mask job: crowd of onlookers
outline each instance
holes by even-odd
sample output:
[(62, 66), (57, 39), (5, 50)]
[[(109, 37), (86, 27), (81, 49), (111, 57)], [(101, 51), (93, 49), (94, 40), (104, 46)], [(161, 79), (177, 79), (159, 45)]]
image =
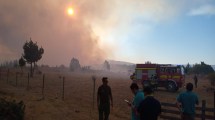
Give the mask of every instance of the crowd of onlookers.
[[(144, 90), (139, 90), (139, 86), (135, 83), (132, 83), (130, 86), (131, 91), (134, 95), (133, 101), (131, 102), (127, 100), (125, 100), (125, 101), (131, 109), (131, 120), (157, 120), (160, 114), (162, 114), (161, 107), (161, 105), (158, 99), (154, 98), (153, 94), (153, 90), (150, 86), (146, 86), (142, 89)], [(176, 101), (172, 101), (175, 102), (181, 114), (181, 119), (184, 120), (194, 120), (195, 118), (195, 105), (198, 105), (199, 103), (198, 97), (196, 93), (192, 92), (193, 88), (193, 84), (191, 83), (187, 83), (186, 86), (186, 91), (182, 92), (176, 97)], [(109, 120), (110, 108), (111, 105), (113, 108), (113, 99), (111, 89), (109, 85), (108, 84), (108, 78), (103, 76), (102, 80), (103, 84), (98, 88), (97, 97), (97, 102), (99, 114), (99, 120)], [(195, 87), (197, 87), (197, 83), (198, 81), (197, 77), (195, 74), (194, 79)]]

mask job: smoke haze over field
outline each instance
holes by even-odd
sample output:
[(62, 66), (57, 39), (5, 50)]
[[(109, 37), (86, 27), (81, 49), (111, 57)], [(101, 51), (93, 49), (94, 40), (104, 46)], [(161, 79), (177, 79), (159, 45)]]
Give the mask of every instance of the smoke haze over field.
[[(211, 0), (182, 0), (178, 1), (166, 0), (35, 0), (0, 0), (0, 62), (10, 60), (19, 59), (23, 52), (22, 47), (26, 41), (32, 40), (44, 48), (44, 55), (38, 64), (47, 64), (52, 66), (64, 64), (68, 66), (73, 57), (79, 59), (81, 65), (97, 64), (103, 63), (105, 59), (111, 59), (121, 61), (126, 61), (134, 63), (142, 63), (146, 61), (150, 61), (154, 63), (175, 64), (179, 63), (183, 64), (203, 61), (210, 64), (214, 64), (215, 57), (209, 52), (214, 51), (214, 38), (215, 2)], [(69, 15), (65, 12), (69, 6), (74, 9), (74, 15)], [(197, 46), (191, 49), (191, 45)]]
[[(41, 63), (55, 65), (64, 64), (68, 65), (72, 57), (75, 57), (79, 59), (81, 63), (86, 64), (100, 62), (100, 63), (109, 56), (112, 56), (112, 51), (119, 49), (118, 43), (116, 41), (122, 42), (122, 40), (116, 38), (112, 39), (107, 35), (114, 33), (113, 29), (118, 28), (115, 26), (120, 26), (118, 29), (122, 35), (126, 33), (128, 27), (131, 21), (131, 16), (125, 15), (135, 13), (139, 10), (141, 14), (146, 14), (146, 18), (155, 21), (166, 19), (165, 16), (160, 16), (151, 8), (156, 7), (162, 12), (168, 12), (161, 7), (169, 5), (165, 2), (151, 2), (146, 0), (135, 2), (128, 0), (124, 1), (106, 0), (76, 0), (72, 1), (64, 0), (39, 0), (35, 1), (31, 0), (6, 0), (8, 1), (0, 0), (0, 40), (1, 50), (0, 55), (3, 56), (0, 60), (17, 59), (19, 58), (23, 52), (22, 46), (31, 37), (33, 41), (44, 48), (45, 52), (41, 61), (38, 61)], [(65, 13), (68, 6), (72, 6), (74, 10), (74, 16), (69, 16)], [(150, 15), (146, 12), (152, 11), (154, 14)], [(173, 15), (173, 10), (167, 14), (169, 15)], [(158, 16), (156, 20), (152, 17)], [(137, 5), (138, 9), (134, 9)]]

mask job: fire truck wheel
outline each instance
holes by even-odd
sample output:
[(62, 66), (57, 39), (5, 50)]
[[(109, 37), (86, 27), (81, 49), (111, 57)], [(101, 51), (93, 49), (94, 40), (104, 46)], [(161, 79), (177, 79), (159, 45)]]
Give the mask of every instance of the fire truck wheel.
[(173, 92), (177, 91), (177, 87), (175, 83), (173, 82), (168, 82), (167, 88), (168, 90), (169, 91)]

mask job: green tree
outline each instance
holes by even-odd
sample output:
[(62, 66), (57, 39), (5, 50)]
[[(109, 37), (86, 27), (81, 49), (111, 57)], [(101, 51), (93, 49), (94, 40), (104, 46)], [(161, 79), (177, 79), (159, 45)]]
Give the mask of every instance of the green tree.
[(1, 67), (10, 68), (16, 67), (14, 68), (18, 67), (18, 61), (17, 60), (13, 60), (11, 61), (7, 61), (1, 64)]
[(14, 60), (13, 63), (13, 67), (17, 68), (18, 66), (18, 60)]
[(206, 64), (203, 62), (200, 63), (202, 64), (195, 64), (191, 70), (190, 72), (194, 74), (209, 74), (214, 72), (214, 70), (210, 65)]
[(146, 61), (145, 64), (152, 64), (151, 61)]
[(189, 63), (185, 66), (187, 67), (184, 67), (185, 73), (188, 74), (189, 74), (189, 73), (192, 68), (190, 64)]
[(44, 52), (44, 50), (41, 46), (41, 48), (38, 47), (37, 43), (34, 43), (31, 39), (30, 37), (30, 41), (25, 43), (23, 47), (24, 51), (23, 57), (28, 64), (30, 64), (31, 67), (30, 72), (30, 76), (33, 77), (33, 73), (34, 69), (32, 65), (33, 64), (35, 68), (35, 66), (37, 61), (39, 61), (41, 59)]
[(73, 57), (70, 63), (70, 70), (73, 71), (80, 70), (81, 68), (81, 66), (78, 59), (74, 58)]
[(110, 71), (110, 65), (108, 61), (106, 60), (105, 60), (103, 65), (105, 70), (106, 70)]
[(26, 64), (26, 63), (23, 57), (22, 56), (19, 60), (19, 65), (21, 69), (22, 73), (23, 71), (23, 69), (22, 69)]
[(208, 78), (212, 86), (215, 86), (215, 72), (213, 73), (208, 74), (207, 78)]

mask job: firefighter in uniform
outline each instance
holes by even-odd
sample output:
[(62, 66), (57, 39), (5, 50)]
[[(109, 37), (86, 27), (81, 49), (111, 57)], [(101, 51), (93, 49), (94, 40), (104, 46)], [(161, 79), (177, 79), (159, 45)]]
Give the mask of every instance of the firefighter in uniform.
[(150, 82), (153, 89), (156, 90), (157, 88), (157, 83), (158, 85), (157, 80), (157, 75), (156, 74), (152, 75), (150, 80), (152, 81)]

